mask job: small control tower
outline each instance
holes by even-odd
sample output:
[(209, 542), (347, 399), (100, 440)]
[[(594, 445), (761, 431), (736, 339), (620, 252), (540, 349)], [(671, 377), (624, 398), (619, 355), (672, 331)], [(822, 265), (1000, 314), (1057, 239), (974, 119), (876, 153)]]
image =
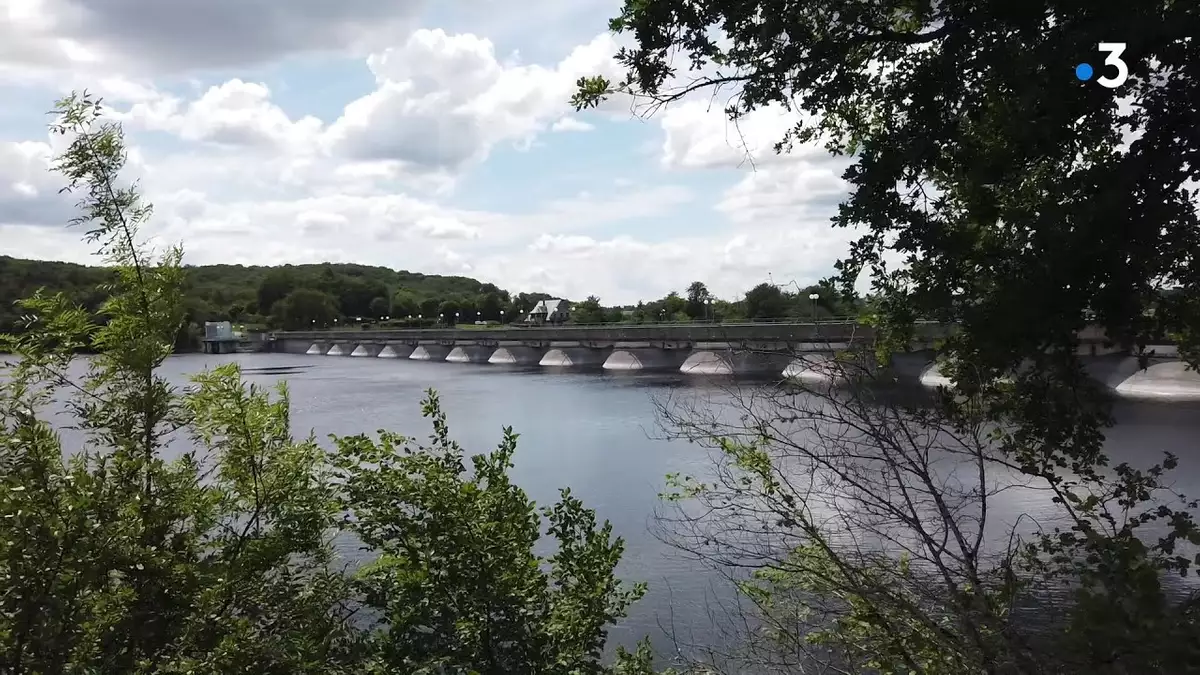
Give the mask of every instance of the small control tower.
[(205, 334), (203, 340), (203, 352), (213, 354), (233, 353), (238, 350), (239, 338), (234, 334), (231, 322), (227, 321), (219, 322), (205, 322)]

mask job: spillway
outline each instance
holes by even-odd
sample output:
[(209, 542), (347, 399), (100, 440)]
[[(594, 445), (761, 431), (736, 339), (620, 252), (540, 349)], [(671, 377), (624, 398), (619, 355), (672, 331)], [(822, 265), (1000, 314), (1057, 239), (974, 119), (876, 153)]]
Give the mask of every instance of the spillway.
[(440, 345), (433, 344), (429, 345), (421, 345), (415, 348), (408, 359), (423, 361), (443, 361), (449, 352), (448, 348)]
[(1136, 357), (1121, 357), (1116, 359), (1100, 359), (1087, 365), (1089, 373), (1115, 395), (1124, 398), (1152, 400), (1200, 401), (1200, 372), (1188, 370), (1185, 362), (1178, 360), (1151, 360), (1143, 370)]
[(358, 345), (350, 354), (351, 357), (367, 357), (372, 356), (371, 350), (367, 346), (363, 345)]
[(839, 383), (848, 379), (846, 371), (833, 355), (817, 354), (805, 354), (790, 362), (783, 371), (783, 377), (796, 380), (803, 383), (822, 384)]
[(679, 369), (681, 373), (695, 375), (714, 375), (718, 376), (750, 374), (778, 374), (788, 365), (789, 356), (782, 354), (759, 352), (696, 350), (688, 357)]
[(326, 352), (326, 355), (331, 356), (341, 356), (346, 355), (341, 345), (335, 344)]
[(585, 348), (552, 348), (539, 360), (539, 365), (546, 367), (558, 367), (562, 368), (573, 367), (600, 366), (607, 360), (609, 350)]
[(378, 358), (392, 359), (409, 358), (414, 350), (413, 346), (405, 345), (385, 345), (378, 354)]
[(544, 355), (543, 350), (526, 346), (516, 345), (514, 346), (503, 346), (496, 349), (489, 358), (487, 363), (505, 365), (533, 365), (538, 364)]
[(680, 367), (680, 371), (686, 374), (703, 375), (732, 375), (735, 371), (730, 352), (697, 351), (691, 354)]
[(473, 345), (467, 345), (454, 347), (445, 358), (445, 361), (456, 363), (487, 363), (493, 351), (491, 348)]
[(652, 349), (621, 349), (617, 348), (603, 363), (603, 369), (613, 371), (638, 371), (647, 370), (678, 369), (683, 363), (685, 354), (677, 350)]
[(320, 355), (324, 354), (324, 351), (319, 344), (313, 343), (304, 354), (311, 355)]

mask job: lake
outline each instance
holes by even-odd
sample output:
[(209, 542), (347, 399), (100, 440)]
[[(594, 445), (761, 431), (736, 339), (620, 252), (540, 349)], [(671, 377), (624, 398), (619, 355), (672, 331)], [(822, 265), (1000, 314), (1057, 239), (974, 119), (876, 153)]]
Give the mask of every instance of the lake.
[[(291, 387), (293, 427), (296, 434), (355, 434), (384, 428), (411, 436), (426, 437), (431, 429), (420, 414), (419, 403), (426, 388), (438, 389), (454, 436), (470, 453), (484, 452), (500, 441), (502, 428), (510, 424), (520, 435), (513, 479), (542, 505), (556, 500), (558, 488), (567, 486), (626, 540), (627, 548), (620, 572), (624, 579), (648, 582), (649, 593), (633, 607), (629, 618), (610, 633), (615, 643), (628, 644), (649, 633), (660, 647), (668, 646), (660, 626), (672, 624), (675, 631), (706, 633), (705, 605), (720, 589), (714, 576), (656, 539), (649, 528), (667, 472), (703, 473), (708, 464), (706, 451), (694, 445), (657, 439), (654, 397), (677, 387), (694, 388), (711, 386), (675, 373), (666, 375), (551, 371), (545, 369), (378, 359), (271, 354), (179, 355), (166, 360), (163, 375), (182, 385), (189, 375), (223, 362), (235, 361), (249, 369), (284, 369), (285, 373), (247, 371), (246, 379), (266, 386), (285, 378)], [(1192, 496), (1200, 494), (1200, 405), (1124, 402), (1117, 403), (1118, 426), (1109, 432), (1108, 451), (1112, 460), (1143, 464), (1160, 459), (1163, 450), (1178, 454), (1181, 466), (1174, 474), (1177, 490)], [(1011, 517), (1040, 505), (1013, 497), (1002, 508)], [(358, 555), (353, 545), (346, 545), (345, 555)]]

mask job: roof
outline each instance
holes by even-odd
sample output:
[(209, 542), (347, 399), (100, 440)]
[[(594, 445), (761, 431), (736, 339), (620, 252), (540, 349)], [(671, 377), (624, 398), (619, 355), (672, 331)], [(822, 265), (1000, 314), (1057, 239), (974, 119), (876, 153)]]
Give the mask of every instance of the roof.
[(538, 302), (530, 313), (531, 315), (538, 314), (542, 314), (549, 315), (558, 312), (565, 313), (569, 311), (569, 303), (563, 299), (546, 299)]

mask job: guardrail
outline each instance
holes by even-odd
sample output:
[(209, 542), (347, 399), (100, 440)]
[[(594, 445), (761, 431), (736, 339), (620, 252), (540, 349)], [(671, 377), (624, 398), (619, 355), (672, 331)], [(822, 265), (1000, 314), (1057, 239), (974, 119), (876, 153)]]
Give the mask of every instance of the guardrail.
[[(367, 332), (398, 331), (437, 331), (458, 330), (462, 332), (515, 329), (519, 330), (532, 329), (559, 329), (564, 330), (585, 329), (639, 328), (650, 329), (668, 327), (723, 326), (737, 326), (792, 325), (797, 326), (858, 324), (858, 317), (845, 316), (824, 318), (816, 320), (778, 319), (769, 319), (735, 322), (715, 322), (702, 320), (658, 322), (618, 322), (596, 323), (534, 324), (516, 323), (483, 325), (479, 324), (436, 325), (431, 327), (414, 327), (398, 326), (378, 327), (378, 324), (360, 324), (353, 328), (337, 328), (325, 327), (277, 331), (270, 331), (271, 334), (303, 333), (322, 332), (344, 334)], [(918, 321), (915, 323), (938, 323), (931, 321)]]
[[(504, 341), (529, 342), (578, 341), (584, 343), (619, 342), (841, 342), (860, 339), (871, 339), (874, 331), (869, 327), (850, 321), (821, 323), (740, 323), (718, 324), (690, 323), (668, 324), (615, 324), (518, 327), (495, 327), (485, 330), (447, 328), (433, 329), (338, 330), (318, 331), (288, 331), (274, 334), (274, 339), (290, 339), (320, 341), (369, 341), (373, 340), (446, 341), (476, 341), (491, 344)], [(947, 328), (937, 323), (918, 331), (921, 338), (934, 339), (945, 336)]]

